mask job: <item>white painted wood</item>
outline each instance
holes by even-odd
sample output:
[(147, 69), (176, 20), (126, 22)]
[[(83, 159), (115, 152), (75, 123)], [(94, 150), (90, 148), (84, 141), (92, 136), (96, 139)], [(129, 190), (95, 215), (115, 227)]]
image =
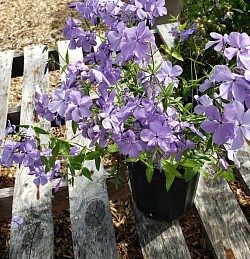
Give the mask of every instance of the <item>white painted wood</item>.
[(166, 45), (171, 49), (174, 45), (174, 39), (172, 35), (172, 34), (168, 33), (171, 31), (171, 28), (176, 26), (179, 27), (179, 26), (178, 22), (172, 22), (174, 23), (170, 23), (158, 25), (157, 24), (156, 28), (159, 34), (162, 39), (164, 44)]
[(6, 124), (8, 108), (8, 101), (10, 84), (12, 67), (13, 58), (14, 52), (12, 51), (7, 51), (5, 52), (0, 52), (0, 130), (0, 139), (3, 139), (4, 135), (4, 131)]
[(238, 170), (240, 174), (247, 186), (249, 191), (250, 191), (250, 145), (246, 143), (245, 144), (239, 151), (238, 150), (237, 156), (241, 164), (241, 166)]
[(213, 167), (206, 165), (205, 169), (208, 173), (210, 178), (207, 180), (201, 177), (199, 182), (195, 200), (195, 204), (205, 229), (212, 245), (215, 253), (218, 258), (223, 259), (233, 258), (242, 259), (248, 259), (250, 254), (250, 227), (232, 192), (231, 191), (225, 179), (220, 178), (218, 181), (212, 179), (215, 173)]
[[(11, 229), (10, 259), (24, 259), (33, 258), (46, 259), (53, 258), (53, 223), (51, 209), (51, 184), (37, 187), (33, 182), (34, 177), (28, 175), (28, 170), (21, 168), (16, 175), (13, 201), (12, 214), (14, 216), (16, 215), (21, 217), (25, 222), (16, 229)], [(44, 46), (36, 46), (34, 47), (29, 47), (24, 49), (24, 68), (21, 113), (20, 118), (21, 124), (31, 124), (35, 123), (36, 118), (34, 102), (35, 102), (35, 91), (34, 86), (39, 85), (42, 91), (48, 90), (48, 75), (43, 75), (44, 69), (48, 56), (47, 52), (42, 53)], [(41, 137), (41, 143), (45, 143), (47, 141), (45, 137)]]
[[(93, 171), (93, 182), (83, 176), (76, 176), (74, 186), (69, 186), (70, 215), (71, 219), (73, 244), (74, 248), (74, 254), (76, 259), (90, 258), (97, 259), (101, 258), (106, 259), (113, 259), (117, 258), (117, 251), (113, 224), (109, 204), (109, 202), (105, 180), (105, 173), (102, 163), (99, 171), (97, 171), (94, 161), (86, 161), (85, 166), (91, 171)], [(58, 42), (58, 47), (59, 53), (63, 56), (65, 56), (68, 44), (67, 42)], [(80, 60), (79, 49), (77, 51), (69, 51), (70, 62)], [(85, 146), (90, 143), (80, 135), (73, 140), (75, 142)], [(67, 123), (67, 135), (70, 139), (73, 135), (70, 123)], [(60, 64), (64, 66), (63, 60), (60, 60)]]
[(145, 217), (134, 205), (135, 209), (136, 217), (136, 228), (139, 239), (140, 244), (144, 258), (151, 259), (171, 259), (176, 258), (187, 259), (191, 259), (191, 257), (187, 246), (178, 220), (176, 220), (171, 223), (161, 221), (161, 222)]

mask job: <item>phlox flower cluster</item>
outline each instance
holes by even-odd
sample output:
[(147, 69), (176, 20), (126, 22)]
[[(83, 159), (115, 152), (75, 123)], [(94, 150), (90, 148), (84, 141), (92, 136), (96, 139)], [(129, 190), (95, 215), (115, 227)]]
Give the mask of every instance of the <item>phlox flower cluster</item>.
[[(175, 167), (195, 160), (193, 168), (189, 167), (189, 175), (196, 174), (204, 162), (195, 161), (200, 157), (204, 158), (208, 149), (210, 159), (216, 147), (227, 149), (229, 159), (239, 165), (236, 155), (238, 149), (243, 146), (245, 139), (250, 140), (250, 48), (250, 40), (247, 34), (234, 32), (223, 36), (216, 33), (210, 33), (214, 40), (207, 43), (206, 48), (214, 46), (216, 51), (222, 52), (229, 63), (236, 59), (237, 67), (232, 68), (228, 64), (215, 66), (208, 79), (199, 88), (201, 95), (194, 98), (198, 103), (193, 112), (186, 103), (182, 103), (182, 97), (177, 95), (182, 82), (179, 78), (183, 71), (181, 67), (168, 61), (156, 62), (155, 53), (159, 51), (155, 43), (155, 38), (149, 27), (157, 17), (167, 13), (163, 0), (132, 0), (127, 3), (120, 0), (87, 0), (73, 3), (69, 6), (76, 9), (82, 16), (84, 21), (68, 18), (66, 26), (63, 30), (69, 42), (69, 49), (81, 48), (84, 54), (76, 63), (67, 65), (65, 81), (54, 91), (52, 98), (36, 89), (36, 112), (45, 120), (54, 121), (60, 126), (63, 120), (72, 121), (72, 130), (90, 140), (90, 147), (80, 147), (75, 144), (52, 137), (49, 146), (41, 148), (38, 134), (48, 134), (36, 126), (19, 129), (20, 141), (10, 139), (5, 142), (0, 163), (10, 167), (14, 162), (29, 169), (29, 174), (34, 175), (34, 183), (44, 185), (56, 176), (60, 176), (60, 165), (63, 161), (73, 177), (77, 169), (91, 179), (90, 173), (82, 165), (83, 159), (97, 159), (113, 146), (116, 151), (126, 159), (132, 161), (142, 160), (147, 166), (161, 168), (163, 160)], [(229, 167), (223, 154), (219, 153), (216, 163), (225, 172)], [(99, 38), (92, 27), (105, 24), (106, 31)], [(15, 126), (9, 124), (6, 130), (6, 136), (16, 131)], [(195, 24), (185, 35), (192, 35), (196, 31)], [(83, 23), (89, 28), (88, 32), (82, 28)], [(96, 152), (90, 151), (96, 146)], [(61, 181), (59, 177), (58, 189)]]
[[(228, 64), (215, 66), (208, 79), (201, 85), (199, 89), (204, 95), (198, 98), (200, 102), (200, 105), (196, 107), (196, 113), (203, 114), (207, 117), (207, 120), (201, 123), (201, 128), (207, 132), (213, 134), (213, 143), (220, 145), (225, 145), (228, 150), (229, 154), (235, 153), (240, 148), (244, 145), (245, 139), (250, 140), (250, 95), (250, 37), (245, 33), (232, 32), (228, 35), (221, 35), (217, 33), (211, 33), (210, 35), (214, 40), (207, 43), (205, 49), (214, 46), (214, 49), (224, 55)], [(230, 61), (234, 61), (234, 57), (236, 61), (236, 67), (230, 68)], [(234, 159), (239, 167), (239, 162), (234, 155)]]

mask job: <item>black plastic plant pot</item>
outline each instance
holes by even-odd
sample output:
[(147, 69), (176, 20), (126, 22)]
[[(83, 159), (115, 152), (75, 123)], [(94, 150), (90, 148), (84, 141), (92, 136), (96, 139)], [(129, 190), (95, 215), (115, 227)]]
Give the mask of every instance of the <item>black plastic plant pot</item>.
[(166, 191), (166, 178), (163, 172), (158, 171), (160, 170), (155, 170), (152, 181), (149, 185), (146, 176), (146, 167), (139, 163), (128, 163), (129, 172), (130, 180), (132, 191), (133, 199), (138, 209), (146, 216), (154, 219), (160, 221), (166, 221), (170, 222), (182, 216), (191, 209), (194, 199), (197, 187), (198, 180), (199, 178), (199, 174), (196, 174), (190, 181), (186, 182), (182, 179), (176, 177), (169, 191)]

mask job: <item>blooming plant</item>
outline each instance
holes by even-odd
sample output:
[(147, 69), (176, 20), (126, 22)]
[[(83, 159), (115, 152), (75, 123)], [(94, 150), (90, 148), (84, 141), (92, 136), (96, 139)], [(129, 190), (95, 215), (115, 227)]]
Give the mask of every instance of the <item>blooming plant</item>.
[[(91, 172), (83, 165), (85, 160), (95, 160), (97, 169), (100, 165), (100, 158), (108, 153), (118, 154), (126, 162), (140, 161), (147, 167), (146, 174), (148, 181), (152, 180), (154, 167), (166, 174), (166, 187), (168, 191), (176, 176), (188, 182), (197, 172), (207, 175), (202, 164), (209, 161), (217, 166), (216, 178), (221, 175), (229, 180), (233, 179), (232, 167), (240, 166), (237, 158), (237, 150), (243, 146), (245, 139), (250, 140), (250, 37), (245, 33), (232, 32), (228, 35), (210, 34), (215, 39), (207, 43), (206, 48), (214, 46), (217, 51), (224, 55), (225, 65), (215, 65), (205, 82), (199, 85), (200, 94), (193, 95), (191, 102), (182, 98), (181, 92), (183, 80), (179, 80), (183, 70), (180, 66), (157, 58), (159, 50), (156, 44), (154, 35), (147, 25), (152, 25), (156, 17), (166, 14), (165, 1), (160, 0), (156, 1), (133, 0), (129, 2), (102, 0), (88, 1), (71, 3), (70, 7), (75, 8), (83, 16), (83, 21), (71, 18), (67, 19), (67, 25), (63, 30), (69, 42), (69, 49), (81, 48), (85, 56), (73, 64), (67, 64), (66, 80), (54, 92), (52, 98), (37, 89), (36, 100), (36, 109), (40, 117), (48, 121), (55, 121), (60, 126), (63, 118), (67, 121), (71, 121), (74, 134), (79, 134), (90, 140), (90, 145), (84, 147), (76, 143), (51, 136), (49, 145), (42, 149), (38, 135), (49, 133), (37, 126), (19, 125), (19, 141), (6, 139), (0, 163), (10, 166), (14, 163), (29, 168), (29, 174), (34, 175), (34, 183), (44, 185), (56, 176), (63, 177), (60, 168), (62, 160), (71, 176), (84, 175), (91, 179)], [(16, 131), (16, 126), (9, 124), (6, 130), (6, 136)], [(97, 97), (91, 98), (91, 92), (96, 92)], [(97, 34), (99, 26), (105, 32)], [(228, 164), (226, 157), (235, 163)], [(56, 188), (59, 188), (61, 177)], [(98, 46), (98, 37), (101, 42)], [(87, 29), (83, 30), (83, 24)]]

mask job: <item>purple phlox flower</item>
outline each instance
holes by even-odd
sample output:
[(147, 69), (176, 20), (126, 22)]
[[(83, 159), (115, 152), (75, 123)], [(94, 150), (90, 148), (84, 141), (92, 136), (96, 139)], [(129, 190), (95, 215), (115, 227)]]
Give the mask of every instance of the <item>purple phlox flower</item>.
[(218, 82), (222, 82), (219, 87), (220, 91), (220, 92), (219, 96), (225, 99), (229, 100), (233, 98), (234, 98), (242, 103), (245, 99), (247, 90), (250, 89), (250, 83), (242, 76), (231, 72), (231, 71), (227, 66), (223, 65), (219, 65), (218, 67), (217, 65), (212, 76), (213, 80), (217, 81)]
[(47, 119), (49, 121), (53, 121), (55, 117), (53, 113), (48, 109), (49, 102), (49, 98), (47, 94), (39, 95), (41, 94), (36, 93), (36, 98), (35, 102), (36, 108), (36, 112), (43, 118)]
[(228, 169), (228, 165), (227, 161), (223, 158), (220, 158), (219, 160), (219, 164), (220, 168), (226, 171)]
[(15, 162), (21, 164), (21, 163), (26, 167), (33, 165), (35, 161), (39, 160), (40, 158), (40, 151), (37, 149), (35, 149), (36, 143), (35, 144), (34, 140), (28, 139), (24, 142), (20, 143), (19, 150), (20, 152), (15, 154), (14, 157)]
[(128, 4), (125, 9), (126, 12), (136, 13), (137, 17), (141, 20), (144, 20), (145, 18), (149, 18), (146, 12), (145, 11), (145, 7), (146, 1), (140, 0), (134, 0), (134, 3), (132, 4)]
[(223, 112), (225, 113), (221, 116), (217, 107), (211, 105), (205, 108), (205, 114), (210, 120), (202, 122), (201, 124), (201, 128), (208, 133), (213, 133), (213, 135), (212, 139), (214, 143), (219, 145), (224, 144), (230, 139), (233, 139), (235, 135), (234, 132), (234, 125), (231, 121), (230, 123), (231, 116), (230, 112), (226, 111)]
[(213, 81), (211, 76), (210, 78), (209, 76), (209, 78), (205, 80), (203, 84), (200, 85), (199, 90), (201, 92), (203, 92), (212, 87), (215, 83), (214, 79)]
[(108, 85), (110, 85), (110, 83), (104, 75), (102, 71), (97, 70), (97, 69), (94, 68), (90, 70), (89, 75), (89, 79), (92, 84), (95, 84), (104, 83)]
[(187, 40), (188, 37), (196, 34), (198, 31), (196, 27), (196, 23), (193, 23), (190, 27), (190, 28), (186, 30), (187, 29), (184, 29), (180, 32), (181, 38), (180, 37), (180, 42), (184, 42), (183, 41)]
[(69, 18), (66, 21), (67, 24), (68, 25), (63, 28), (63, 32), (67, 40), (70, 40), (69, 49), (75, 49), (77, 46), (76, 38), (77, 39), (82, 36), (84, 36), (84, 32), (83, 29), (78, 26), (81, 24), (81, 21), (77, 19)]
[(82, 152), (81, 151), (80, 147), (74, 146), (75, 147), (71, 147), (69, 153), (69, 155), (74, 156), (78, 155)]
[(94, 64), (101, 65), (103, 68), (106, 64), (106, 60), (110, 57), (108, 56), (103, 52), (98, 50), (99, 51), (93, 52), (92, 52), (86, 55), (86, 57), (84, 57), (84, 62), (88, 64)]
[(25, 222), (24, 221), (23, 218), (17, 215), (13, 215), (11, 221), (11, 227), (12, 229), (16, 229), (21, 225)]
[(163, 61), (161, 67), (159, 71), (157, 71), (156, 76), (158, 77), (159, 81), (163, 83), (167, 86), (172, 82), (174, 82), (175, 87), (179, 86), (178, 85), (179, 80), (176, 77), (180, 75), (183, 71), (181, 67), (178, 65), (176, 65), (172, 66), (172, 63), (169, 61)]
[(162, 16), (167, 14), (167, 10), (165, 6), (165, 0), (161, 0), (155, 1), (157, 0), (153, 0), (151, 1), (145, 1), (146, 6), (145, 8), (147, 12), (152, 13), (153, 18), (154, 17), (157, 17)]
[(92, 111), (91, 113), (90, 108), (92, 105), (93, 104), (91, 98), (88, 96), (84, 96), (84, 95), (83, 91), (71, 91), (69, 95), (69, 98), (71, 102), (69, 104), (67, 112), (66, 119), (69, 120), (73, 119), (75, 122), (79, 122), (81, 118), (87, 118), (92, 116)]
[(4, 134), (6, 138), (9, 134), (16, 132), (15, 131), (16, 127), (13, 123), (12, 125), (9, 119), (8, 121), (8, 124), (6, 128)]
[(227, 40), (228, 35), (226, 34), (223, 36), (220, 34), (213, 32), (211, 32), (210, 35), (213, 39), (215, 39), (214, 41), (210, 41), (206, 43), (205, 48), (205, 50), (209, 48), (214, 45), (214, 50), (219, 51), (220, 51), (225, 48)]
[(60, 116), (64, 116), (68, 108), (69, 96), (69, 94), (74, 90), (69, 89), (65, 90), (60, 89), (56, 89), (54, 92), (53, 97), (53, 101), (52, 101), (48, 104), (48, 108), (50, 112), (54, 113), (57, 112)]
[(41, 157), (42, 156), (51, 157), (52, 155), (52, 149), (48, 148), (49, 149), (46, 149), (40, 152)]
[(89, 71), (89, 67), (82, 61), (78, 61), (74, 64), (69, 64), (67, 67), (68, 72), (70, 72), (70, 73), (75, 75), (76, 76), (83, 72), (84, 70), (84, 72), (88, 72)]
[(57, 183), (54, 190), (55, 194), (59, 189), (63, 178), (61, 177)]
[(100, 97), (96, 102), (100, 107), (102, 110), (105, 107), (112, 107), (113, 109), (113, 103), (116, 96), (116, 92), (115, 91), (111, 91), (109, 94), (106, 88), (100, 88), (102, 89), (98, 88)]
[(27, 130), (26, 131), (25, 135), (27, 138), (34, 139), (36, 138), (36, 134), (33, 128), (34, 127), (29, 126)]
[(177, 162), (181, 160), (183, 152), (186, 150), (191, 149), (195, 149), (196, 146), (195, 143), (190, 140), (182, 139), (179, 140), (181, 141), (176, 141), (175, 140), (174, 145), (176, 145), (177, 149), (173, 148), (174, 153), (176, 153), (175, 157), (175, 161)]
[(143, 149), (145, 145), (143, 141), (139, 140), (136, 140), (136, 136), (134, 132), (132, 130), (128, 130), (125, 132), (120, 136), (118, 138), (114, 136), (113, 139), (118, 145), (120, 151), (122, 155), (127, 155), (131, 158), (135, 158), (139, 157), (140, 153)]
[(47, 175), (44, 170), (44, 166), (40, 166), (35, 168), (36, 170), (31, 173), (35, 175), (35, 180), (34, 178), (33, 183), (37, 186), (41, 185), (43, 186), (48, 183), (50, 176), (47, 172)]
[(197, 114), (204, 114), (205, 112), (205, 108), (209, 106), (213, 105), (213, 101), (209, 96), (205, 94), (200, 97), (196, 95), (195, 97), (194, 95), (195, 100), (199, 102), (201, 104), (197, 105), (194, 109), (194, 112)]
[(162, 124), (162, 122), (155, 120), (157, 121), (150, 122), (149, 125), (149, 129), (143, 129), (140, 134), (141, 139), (145, 142), (146, 142), (148, 147), (151, 148), (157, 146), (157, 145), (164, 150), (166, 149), (166, 142), (170, 142), (169, 141), (172, 137), (172, 131), (170, 127), (166, 124)]
[(124, 56), (126, 61), (127, 60), (133, 57), (135, 61), (139, 63), (148, 56), (149, 56), (150, 52), (149, 44), (154, 41), (154, 37), (152, 33), (149, 29), (145, 24), (145, 22), (140, 22), (136, 27), (126, 28), (125, 28), (124, 32), (124, 36), (121, 43), (121, 56)]
[(121, 47), (120, 46), (122, 38), (124, 33), (125, 25), (123, 21), (122, 21), (118, 23), (115, 29), (116, 30), (111, 30), (107, 32), (107, 38), (109, 42), (111, 50), (113, 50), (115, 52), (119, 51)]
[(51, 171), (50, 178), (49, 176), (49, 181), (52, 181), (56, 175), (57, 176), (60, 172), (60, 168), (61, 170), (60, 164), (60, 160), (56, 160), (55, 163), (55, 164), (52, 170)]
[(248, 90), (246, 91), (245, 104), (248, 109), (250, 109), (250, 90)]
[(230, 149), (230, 144), (225, 144), (224, 146), (227, 150), (227, 156), (229, 160), (234, 161), (234, 164), (238, 167), (236, 168), (240, 168), (240, 162), (237, 157), (237, 154), (238, 150), (234, 150)]
[(168, 32), (172, 35), (172, 37), (175, 39), (179, 38), (180, 34), (179, 27), (178, 26), (174, 26), (170, 28), (172, 29)]
[(96, 37), (95, 33), (84, 33), (84, 35), (81, 35), (78, 40), (76, 44), (77, 47), (81, 47), (84, 52), (89, 53), (91, 50), (91, 48), (97, 45), (96, 38)]
[(234, 122), (235, 120), (235, 136), (231, 144), (231, 149), (235, 150), (240, 148), (244, 145), (244, 141), (245, 139), (250, 140), (250, 110), (248, 110), (245, 112), (244, 106), (241, 102), (237, 101), (235, 101), (233, 102), (233, 106), (235, 113)]
[(226, 48), (224, 52), (224, 54), (230, 61), (236, 54), (237, 58), (237, 62), (239, 66), (242, 66), (242, 59), (244, 63), (249, 63), (250, 61), (250, 55), (245, 56), (244, 54), (247, 54), (249, 50), (250, 44), (250, 37), (245, 33), (231, 32), (228, 37), (227, 39), (227, 43), (231, 46), (227, 48)]
[(18, 143), (12, 140), (9, 140), (5, 143), (4, 148), (2, 155), (2, 164), (4, 164), (8, 167), (9, 167), (13, 164), (15, 157), (15, 153), (18, 149), (20, 145), (20, 143)]

